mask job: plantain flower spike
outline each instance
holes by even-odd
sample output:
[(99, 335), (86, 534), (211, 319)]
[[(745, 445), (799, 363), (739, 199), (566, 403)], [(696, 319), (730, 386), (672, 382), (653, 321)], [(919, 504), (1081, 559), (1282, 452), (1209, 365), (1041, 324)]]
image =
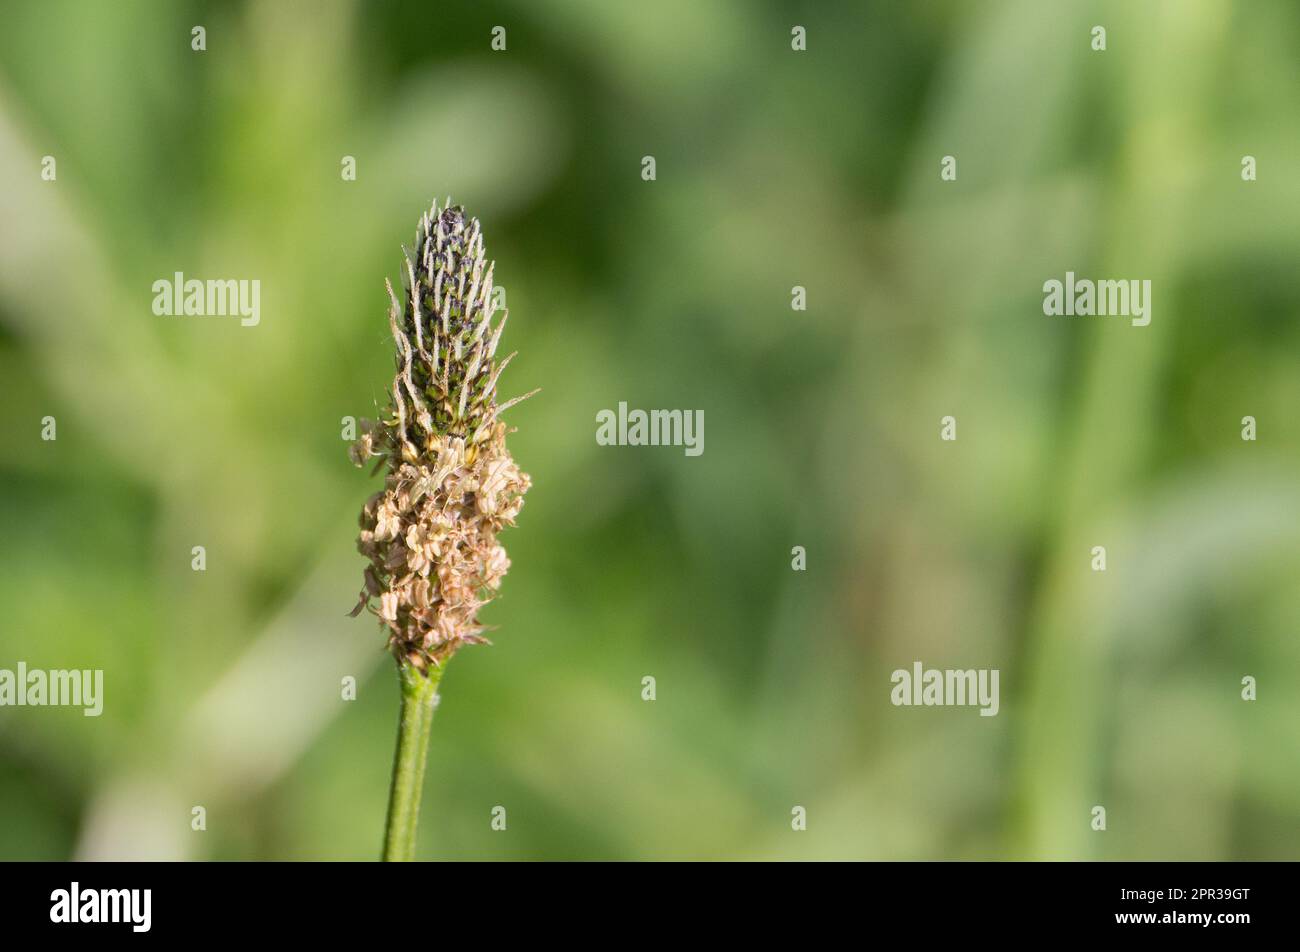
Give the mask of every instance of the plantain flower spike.
[(421, 669), (440, 666), (463, 644), (486, 643), (478, 610), (494, 596), (511, 562), (496, 535), (516, 519), (531, 481), (518, 467), (506, 447), (507, 427), (500, 417), (508, 409), (537, 391), (498, 404), (496, 386), (515, 353), (498, 361), (496, 355), (508, 312), (494, 321), (493, 265), (485, 262), (480, 223), (449, 202), (441, 211), (436, 202), (420, 221), (414, 248), (406, 250), (402, 279), (405, 303), (400, 302), (388, 282), (390, 328), (396, 347), (396, 370), (384, 419), (363, 422), (349, 456), (358, 467), (377, 457), (376, 471), (385, 470), (385, 489), (369, 499), (361, 511), (358, 549), (369, 561), (354, 617), (366, 608), (376, 614), (387, 631), (389, 648), (397, 659)]

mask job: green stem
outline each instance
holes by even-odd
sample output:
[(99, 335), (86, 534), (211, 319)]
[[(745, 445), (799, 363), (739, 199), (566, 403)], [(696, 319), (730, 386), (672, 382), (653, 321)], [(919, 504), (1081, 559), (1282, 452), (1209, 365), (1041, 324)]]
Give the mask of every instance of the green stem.
[(433, 667), (426, 673), (405, 662), (398, 662), (402, 696), (397, 744), (394, 760), (383, 856), (383, 861), (410, 861), (414, 859), (419, 808), (433, 714), (438, 702), (438, 685), (442, 675), (442, 667)]

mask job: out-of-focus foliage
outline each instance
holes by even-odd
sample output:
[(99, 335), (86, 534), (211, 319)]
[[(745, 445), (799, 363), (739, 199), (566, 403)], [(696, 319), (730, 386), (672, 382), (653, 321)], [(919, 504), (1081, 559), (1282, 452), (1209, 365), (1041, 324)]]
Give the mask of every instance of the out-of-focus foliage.
[[(395, 724), (397, 687), (374, 620), (348, 620), (364, 562), (354, 549), (356, 510), (378, 484), (347, 463), (340, 419), (373, 414), (392, 368), (384, 288), (430, 199), (450, 195), (480, 217), (511, 310), (505, 394), (545, 388), (512, 412), (514, 454), (535, 479), (518, 528), (504, 536), (514, 565), (490, 614), (496, 645), (462, 652), (448, 671), (433, 735), (420, 845), (426, 858), (1281, 858), (1300, 852), (1300, 483), (1300, 439), (1298, 6), (1277, 2), (699, 3), (82, 3), (6, 3), (0, 23), (0, 667), (104, 668), (104, 716), (57, 708), (0, 708), (0, 857), (371, 858), (378, 853)], [(1153, 323), (1044, 317), (1041, 285), (1065, 273), (1153, 280)], [(890, 672), (913, 663), (1002, 670), (1002, 712), (890, 706)], [(619, 404), (704, 410), (705, 453), (596, 446), (595, 412)], [(151, 283), (174, 274), (261, 280), (261, 323), (153, 315)], [(1108, 546), (1108, 572), (1090, 571), (1091, 546)], [(939, 441), (940, 417), (958, 417), (958, 441)], [(1108, 51), (1090, 50), (1090, 27), (1107, 25)], [(807, 27), (808, 52), (790, 50), (791, 25)], [(1244, 154), (1258, 157), (1259, 181), (1240, 180)], [(958, 181), (939, 181), (945, 154), (959, 159)], [(1258, 442), (1239, 439), (1245, 414), (1259, 419)], [(808, 311), (791, 311), (791, 286), (808, 288)], [(807, 572), (790, 570), (793, 545), (807, 547)], [(1259, 700), (1240, 700), (1244, 675), (1258, 678)], [(490, 830), (493, 806), (508, 808), (508, 831)], [(43, 416), (57, 417), (57, 442), (39, 439)], [(807, 808), (808, 831), (791, 831), (792, 806)], [(1107, 832), (1088, 828), (1096, 804), (1107, 807)], [(45, 154), (57, 157), (57, 182), (39, 178)], [(207, 831), (190, 830), (192, 806), (207, 808)], [(194, 545), (207, 547), (207, 571), (190, 570)], [(206, 27), (207, 51), (190, 50), (193, 25)], [(357, 181), (341, 180), (342, 156), (356, 156)], [(645, 154), (657, 157), (657, 182), (640, 178)], [(357, 701), (339, 699), (347, 675), (360, 681)], [(507, 51), (489, 48), (496, 24), (507, 27)]]

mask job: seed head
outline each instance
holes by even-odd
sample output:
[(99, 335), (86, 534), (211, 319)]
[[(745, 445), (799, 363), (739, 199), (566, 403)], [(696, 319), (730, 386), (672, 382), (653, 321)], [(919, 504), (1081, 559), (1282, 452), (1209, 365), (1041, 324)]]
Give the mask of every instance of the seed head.
[(396, 369), (385, 417), (378, 422), (364, 421), (349, 456), (358, 467), (375, 457), (386, 474), (385, 489), (371, 497), (361, 512), (358, 550), (370, 560), (354, 616), (368, 607), (384, 624), (394, 656), (422, 668), (443, 663), (464, 643), (484, 643), (477, 611), (493, 597), (511, 563), (495, 536), (515, 520), (530, 482), (506, 449), (507, 428), (499, 415), (537, 390), (498, 405), (496, 394), (500, 374), (515, 354), (498, 361), (495, 357), (508, 312), (494, 322), (493, 264), (485, 264), (481, 226), (457, 205), (439, 209), (436, 203), (420, 220), (414, 247), (405, 251), (402, 279), (404, 306), (388, 283), (390, 328), (396, 347)]

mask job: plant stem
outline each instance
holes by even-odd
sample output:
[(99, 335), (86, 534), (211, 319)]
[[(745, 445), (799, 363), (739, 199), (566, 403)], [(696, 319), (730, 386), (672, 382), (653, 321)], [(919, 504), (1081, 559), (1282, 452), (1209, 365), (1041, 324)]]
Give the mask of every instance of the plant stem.
[(438, 685), (442, 675), (442, 667), (433, 667), (426, 673), (404, 661), (399, 663), (401, 694), (400, 720), (393, 769), (383, 855), (383, 861), (410, 861), (414, 859), (419, 808), (433, 714), (438, 702)]

